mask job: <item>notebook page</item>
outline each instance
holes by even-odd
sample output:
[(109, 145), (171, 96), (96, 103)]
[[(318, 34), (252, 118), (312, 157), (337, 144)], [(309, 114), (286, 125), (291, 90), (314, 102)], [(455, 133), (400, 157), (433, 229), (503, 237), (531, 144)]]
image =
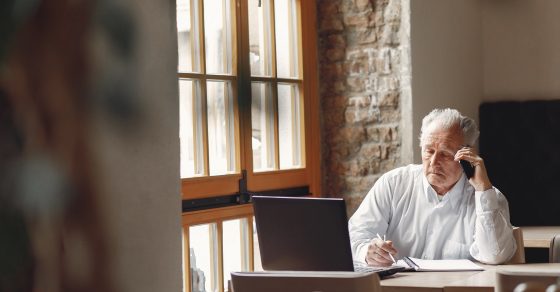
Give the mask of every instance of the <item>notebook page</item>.
[(419, 271), (455, 271), (478, 270), (484, 270), (482, 267), (467, 259), (443, 260), (428, 260), (413, 258), (408, 258), (417, 265), (416, 270)]

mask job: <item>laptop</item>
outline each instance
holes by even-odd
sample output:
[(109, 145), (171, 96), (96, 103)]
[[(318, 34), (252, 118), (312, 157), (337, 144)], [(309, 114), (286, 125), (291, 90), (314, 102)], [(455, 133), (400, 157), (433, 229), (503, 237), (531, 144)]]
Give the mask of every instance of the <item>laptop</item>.
[(343, 271), (376, 272), (381, 278), (406, 269), (403, 267), (396, 266), (384, 267), (368, 267), (364, 264), (354, 263), (351, 251), (345, 202), (342, 198), (279, 197), (263, 196), (252, 196), (262, 266), (264, 270), (285, 271)]

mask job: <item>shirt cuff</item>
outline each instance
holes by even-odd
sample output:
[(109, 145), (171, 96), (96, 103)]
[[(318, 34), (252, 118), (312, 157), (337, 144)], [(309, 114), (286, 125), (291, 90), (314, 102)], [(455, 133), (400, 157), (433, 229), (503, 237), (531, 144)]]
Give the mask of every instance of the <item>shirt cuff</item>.
[(356, 261), (367, 264), (366, 259), (368, 248), (369, 242), (365, 242), (360, 246), (358, 247), (356, 257), (357, 255)]
[(475, 197), (476, 213), (481, 214), (485, 212), (490, 212), (498, 209), (498, 200), (496, 192), (494, 188), (491, 188), (485, 191), (475, 191)]

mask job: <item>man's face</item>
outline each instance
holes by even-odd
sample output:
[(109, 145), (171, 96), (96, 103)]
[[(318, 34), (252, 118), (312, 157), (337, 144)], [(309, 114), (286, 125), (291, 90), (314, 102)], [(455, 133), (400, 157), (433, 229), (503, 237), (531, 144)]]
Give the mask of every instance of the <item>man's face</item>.
[(455, 153), (463, 146), (463, 134), (458, 126), (448, 129), (444, 129), (436, 122), (428, 127), (425, 138), (422, 142), (422, 157), (424, 174), (429, 182), (439, 194), (444, 194), (451, 189), (461, 176), (462, 170), (460, 163), (454, 160)]

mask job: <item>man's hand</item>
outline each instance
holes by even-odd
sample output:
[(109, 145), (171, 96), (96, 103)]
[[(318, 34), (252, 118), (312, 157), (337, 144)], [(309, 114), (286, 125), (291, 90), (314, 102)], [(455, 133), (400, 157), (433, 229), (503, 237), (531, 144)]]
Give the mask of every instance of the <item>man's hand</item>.
[(389, 253), (396, 255), (398, 251), (393, 247), (392, 241), (384, 241), (380, 239), (376, 238), (369, 243), (366, 259), (366, 263), (371, 266), (389, 266), (393, 264), (393, 261), (390, 256)]
[(485, 191), (493, 187), (488, 177), (484, 162), (484, 160), (475, 152), (473, 148), (468, 147), (464, 147), (455, 154), (454, 160), (458, 162), (461, 160), (464, 160), (470, 163), (474, 168), (474, 175), (469, 180), (470, 184), (474, 187), (476, 191)]

